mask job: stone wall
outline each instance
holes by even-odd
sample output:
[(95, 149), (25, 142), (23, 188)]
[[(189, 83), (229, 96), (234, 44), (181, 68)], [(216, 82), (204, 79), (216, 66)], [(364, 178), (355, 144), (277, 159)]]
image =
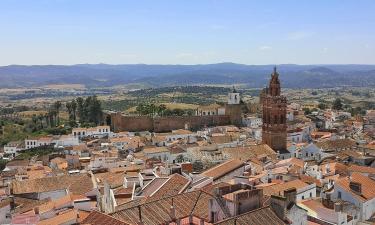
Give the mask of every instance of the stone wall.
[(228, 125), (232, 124), (231, 117), (232, 116), (226, 115), (196, 116), (179, 116), (157, 117), (154, 118), (146, 116), (125, 116), (120, 113), (111, 114), (111, 126), (112, 130), (116, 132), (125, 131), (137, 132), (138, 131), (144, 131), (167, 132), (172, 130), (188, 128), (186, 129), (196, 130), (203, 127)]

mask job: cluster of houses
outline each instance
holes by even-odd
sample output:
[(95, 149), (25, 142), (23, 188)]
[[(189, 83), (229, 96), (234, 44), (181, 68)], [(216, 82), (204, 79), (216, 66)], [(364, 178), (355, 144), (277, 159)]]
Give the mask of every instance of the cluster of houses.
[[(290, 104), (287, 113), (288, 132), (287, 137), (287, 150), (282, 152), (276, 151), (261, 142), (262, 120), (256, 114), (243, 117), (243, 127), (229, 126), (208, 127), (198, 131), (176, 130), (167, 133), (141, 132), (111, 132), (109, 125), (90, 128), (74, 128), (70, 135), (29, 138), (21, 142), (12, 142), (5, 146), (3, 152), (10, 160), (0, 175), (0, 224), (122, 224), (144, 225), (163, 224), (175, 225), (192, 224), (202, 225), (249, 224), (273, 225), (278, 224), (335, 224), (340, 225), (371, 224), (375, 223), (375, 165), (374, 112), (370, 110), (364, 118), (353, 117), (344, 112), (324, 111), (305, 116), (299, 104)], [(27, 159), (17, 159), (17, 155), (25, 151), (31, 151), (42, 146), (49, 146), (61, 150), (56, 153)], [(220, 114), (219, 110), (212, 113), (203, 109), (200, 113)], [(232, 101), (237, 101), (236, 95)]]

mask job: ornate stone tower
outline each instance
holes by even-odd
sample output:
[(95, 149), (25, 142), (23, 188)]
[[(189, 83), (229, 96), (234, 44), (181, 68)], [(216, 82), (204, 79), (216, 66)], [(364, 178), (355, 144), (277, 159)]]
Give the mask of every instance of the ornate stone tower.
[(266, 91), (262, 97), (263, 111), (262, 143), (269, 145), (274, 151), (279, 151), (281, 152), (287, 150), (287, 133), (286, 114), (287, 102), (286, 97), (280, 95), (281, 91), (279, 76), (277, 72), (275, 67), (270, 80), (269, 86), (265, 89)]

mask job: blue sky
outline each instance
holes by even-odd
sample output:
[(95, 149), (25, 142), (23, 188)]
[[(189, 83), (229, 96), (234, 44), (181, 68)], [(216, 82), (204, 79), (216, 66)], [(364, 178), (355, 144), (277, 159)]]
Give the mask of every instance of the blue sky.
[(19, 64), (63, 64), (96, 63), (126, 64), (131, 63), (166, 64), (199, 64), (223, 62), (230, 62), (250, 64), (281, 64), (285, 63), (306, 64), (375, 64), (375, 1), (371, 0), (268, 0), (140, 0), (0, 0), (0, 65)]

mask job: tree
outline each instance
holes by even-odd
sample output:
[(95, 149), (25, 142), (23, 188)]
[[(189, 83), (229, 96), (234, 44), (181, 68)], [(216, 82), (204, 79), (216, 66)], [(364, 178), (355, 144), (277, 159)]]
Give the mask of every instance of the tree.
[(179, 154), (176, 158), (176, 162), (179, 163), (181, 163), (185, 161), (185, 159), (183, 155), (181, 154)]
[(318, 108), (322, 110), (324, 110), (328, 107), (327, 106), (325, 103), (321, 102), (320, 104), (319, 102)]
[(340, 98), (336, 98), (334, 102), (333, 101), (332, 109), (336, 110), (340, 110), (344, 107), (343, 106), (342, 102)]
[(73, 99), (70, 104), (71, 104), (71, 107), (73, 115), (73, 120), (76, 121), (76, 114), (77, 108), (77, 104), (76, 100)]
[(4, 159), (0, 159), (0, 171), (2, 171), (6, 166), (7, 162), (8, 161)]
[(199, 161), (195, 161), (192, 165), (193, 166), (193, 170), (196, 172), (199, 172), (203, 170), (204, 169), (204, 165), (203, 162)]
[(303, 108), (304, 112), (305, 115), (309, 115), (311, 112), (312, 111), (308, 108)]
[(41, 114), (40, 113), (37, 117), (40, 124), (40, 129), (43, 129), (44, 128), (43, 123), (44, 116)]
[(161, 116), (163, 116), (164, 113), (167, 108), (165, 104), (160, 104), (158, 108), (158, 114)]
[(78, 97), (76, 100), (77, 106), (77, 111), (79, 119), (80, 124), (81, 123), (86, 120), (84, 113), (84, 99), (82, 97)]
[(57, 125), (60, 125), (60, 120), (59, 113), (62, 106), (62, 103), (60, 101), (56, 101), (54, 104), (55, 114), (57, 122)]

